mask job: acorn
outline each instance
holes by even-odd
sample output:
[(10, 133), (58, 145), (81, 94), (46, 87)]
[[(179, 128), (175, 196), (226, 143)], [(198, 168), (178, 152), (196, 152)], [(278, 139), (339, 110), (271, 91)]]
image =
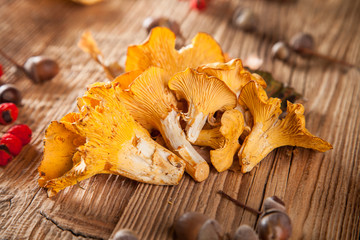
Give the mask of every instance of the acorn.
[(245, 31), (252, 31), (256, 29), (256, 27), (258, 20), (252, 9), (239, 7), (239, 8), (236, 9), (232, 17), (232, 25), (236, 27)]
[(48, 81), (55, 77), (58, 73), (59, 71), (59, 67), (56, 61), (47, 57), (43, 56), (34, 56), (32, 57), (31, 57), (25, 62), (23, 66), (25, 74), (35, 83), (40, 83)]
[(257, 240), (259, 239), (258, 236), (253, 228), (245, 224), (237, 228), (237, 229), (233, 238), (233, 240)]
[(289, 58), (290, 54), (290, 50), (286, 43), (281, 41), (279, 41), (274, 44), (271, 50), (271, 54), (272, 58), (277, 58), (281, 60), (287, 60)]
[(41, 83), (50, 80), (55, 77), (58, 73), (59, 71), (59, 67), (56, 61), (44, 56), (34, 56), (29, 58), (24, 64), (25, 65), (21, 65), (13, 59), (0, 49), (0, 55), (2, 56), (14, 65), (20, 70), (23, 71), (26, 76), (35, 83)]
[(19, 105), (21, 102), (21, 94), (20, 92), (14, 85), (10, 84), (4, 84), (0, 86), (0, 103), (5, 103), (10, 102), (16, 104), (14, 105)]
[(286, 211), (285, 204), (281, 199), (276, 196), (271, 196), (273, 197), (269, 197), (264, 200), (264, 210), (266, 211), (270, 211), (268, 210), (274, 209), (285, 212)]
[(178, 240), (219, 240), (223, 239), (224, 235), (222, 228), (219, 223), (215, 220), (209, 218), (203, 214), (195, 212), (189, 212), (184, 214), (177, 219), (174, 224), (174, 228), (176, 236)]
[(285, 212), (277, 210), (278, 209), (274, 209), (267, 211), (260, 217), (257, 228), (258, 230), (259, 238), (263, 240), (286, 240), (290, 238), (292, 232), (292, 228), (291, 221), (289, 217)]
[(302, 33), (298, 33), (291, 38), (289, 44), (293, 51), (300, 52), (304, 49), (312, 50), (313, 51), (315, 46), (314, 39), (310, 34), (300, 32)]
[(128, 229), (122, 229), (117, 232), (116, 233), (113, 239), (114, 240), (138, 240), (138, 238), (134, 232)]

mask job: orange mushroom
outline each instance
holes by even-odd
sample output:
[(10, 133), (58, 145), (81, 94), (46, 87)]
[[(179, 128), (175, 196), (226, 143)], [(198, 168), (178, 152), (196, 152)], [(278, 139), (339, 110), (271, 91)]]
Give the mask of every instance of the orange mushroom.
[(164, 27), (157, 27), (152, 29), (148, 39), (145, 43), (128, 47), (127, 56), (125, 67), (125, 71), (141, 70), (145, 70), (150, 67), (159, 67), (164, 69), (171, 75), (184, 70), (188, 67), (195, 68), (203, 64), (211, 62), (224, 62), (224, 56), (220, 47), (216, 41), (209, 35), (205, 33), (198, 33), (193, 39), (191, 44), (177, 51), (175, 48), (175, 42), (176, 36), (172, 31)]
[(209, 63), (198, 67), (196, 71), (207, 74), (209, 76), (213, 76), (225, 82), (228, 87), (238, 96), (242, 87), (250, 81), (255, 81), (259, 84), (264, 88), (266, 87), (266, 83), (264, 79), (259, 76), (259, 75), (251, 73), (243, 67), (241, 59), (233, 59), (226, 63), (217, 62), (213, 63)]
[(209, 176), (209, 167), (206, 162), (187, 140), (185, 135), (180, 126), (176, 98), (166, 85), (170, 77), (166, 70), (154, 67), (150, 67), (135, 79), (127, 90), (122, 91), (119, 96), (129, 112), (138, 122), (148, 130), (156, 129), (160, 132), (167, 146), (172, 150), (177, 152), (186, 162), (186, 171), (197, 181), (203, 181)]
[[(110, 84), (94, 84), (87, 92), (86, 97), (97, 99), (98, 105), (82, 105), (80, 110), (81, 118), (73, 118), (74, 122), (72, 124), (74, 132), (66, 128), (64, 123), (55, 121), (51, 123), (46, 132), (45, 139), (44, 157), (39, 168), (39, 185), (48, 189), (48, 195), (53, 196), (59, 191), (78, 182), (100, 173), (117, 174), (142, 182), (163, 185), (169, 185), (178, 184), (183, 174), (185, 166), (185, 162), (170, 151), (153, 141), (148, 132), (133, 119), (120, 101), (114, 86)], [(64, 119), (72, 118), (69, 116)]]
[(223, 111), (231, 109), (235, 107), (237, 102), (236, 96), (224, 82), (214, 77), (210, 77), (205, 74), (197, 72), (189, 68), (182, 72), (178, 73), (172, 77), (168, 84), (170, 89), (176, 92), (177, 99), (185, 99), (188, 103), (188, 112), (184, 114), (184, 118), (187, 123), (186, 129), (187, 137), (190, 142), (195, 142), (200, 132), (208, 119), (209, 118), (211, 123), (214, 113), (219, 110)]
[(242, 115), (239, 111), (235, 109), (231, 109), (224, 112), (221, 118), (221, 126), (211, 129), (203, 130), (201, 131), (198, 139), (196, 140), (195, 145), (204, 146), (208, 146), (214, 149), (210, 151), (210, 158), (213, 165), (219, 173), (220, 172), (224, 171), (231, 167), (233, 160), (235, 154), (236, 154), (240, 147), (238, 140), (244, 129), (244, 119)]
[(242, 167), (242, 172), (249, 172), (264, 158), (274, 149), (279, 147), (288, 145), (309, 148), (322, 152), (332, 149), (332, 145), (320, 138), (313, 135), (305, 128), (304, 107), (300, 104), (293, 104), (288, 101), (287, 114), (282, 120), (278, 118), (282, 112), (280, 108), (281, 100), (276, 98), (268, 98), (264, 89), (255, 82), (252, 81), (244, 86), (239, 96), (239, 104), (247, 107), (250, 111), (253, 117), (254, 125), (251, 132), (245, 139), (239, 152), (239, 160)]

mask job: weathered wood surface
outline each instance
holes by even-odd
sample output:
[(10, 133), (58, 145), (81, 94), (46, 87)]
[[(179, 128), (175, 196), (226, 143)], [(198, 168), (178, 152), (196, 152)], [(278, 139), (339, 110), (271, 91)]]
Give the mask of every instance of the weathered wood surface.
[[(314, 59), (291, 58), (291, 64), (270, 60), (270, 48), (275, 41), (281, 39), (287, 40), (298, 31), (307, 31), (315, 36), (318, 51), (360, 65), (360, 1), (343, 0), (299, 0), (293, 3), (283, 3), (263, 0), (251, 1), (211, 1), (210, 7), (204, 12), (190, 11), (187, 1), (163, 0), (110, 0), (87, 8), (59, 0), (1, 0), (0, 5), (0, 48), (20, 62), (24, 62), (31, 55), (43, 54), (58, 59), (62, 71), (53, 81), (40, 85), (33, 85), (21, 74), (0, 57), (0, 63), (4, 65), (5, 75), (2, 80), (16, 85), (23, 92), (23, 103), (17, 123), (27, 123), (34, 132), (33, 139), (9, 165), (0, 169), (0, 239), (106, 239), (122, 228), (129, 228), (138, 233), (141, 239), (171, 239), (173, 234), (171, 227), (175, 218), (188, 211), (199, 211), (217, 219), (230, 234), (241, 224), (256, 225), (257, 217), (215, 194), (219, 189), (254, 208), (260, 209), (264, 198), (275, 194), (284, 200), (293, 223), (293, 239), (359, 239), (360, 211), (360, 71), (355, 69), (345, 69), (338, 66)], [(74, 186), (49, 199), (37, 183), (37, 168), (42, 158), (44, 130), (51, 120), (57, 120), (67, 113), (76, 109), (75, 101), (84, 91), (87, 84), (104, 80), (105, 76), (100, 68), (75, 46), (81, 33), (87, 29), (92, 31), (105, 55), (111, 60), (119, 59), (124, 63), (127, 45), (142, 42), (147, 36), (141, 26), (143, 19), (149, 15), (171, 17), (181, 23), (183, 35), (189, 40), (200, 30), (212, 34), (230, 56), (244, 58), (253, 52), (265, 60), (263, 69), (271, 71), (275, 77), (304, 95), (307, 100), (305, 107), (307, 129), (333, 144), (334, 149), (324, 154), (300, 148), (285, 147), (275, 150), (250, 174), (229, 171), (219, 174), (212, 168), (209, 179), (202, 183), (196, 183), (186, 175), (178, 186), (167, 187), (142, 184), (118, 176), (100, 175), (80, 183), (81, 187)], [(260, 17), (258, 34), (245, 33), (230, 26), (228, 21), (235, 6), (240, 5), (253, 8)], [(9, 127), (2, 127), (3, 132)]]

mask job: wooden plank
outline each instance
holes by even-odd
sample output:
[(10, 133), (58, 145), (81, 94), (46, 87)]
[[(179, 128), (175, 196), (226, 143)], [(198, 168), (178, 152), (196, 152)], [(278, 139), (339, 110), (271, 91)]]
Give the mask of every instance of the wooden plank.
[[(144, 0), (130, 1), (109, 1), (86, 8), (64, 1), (18, 1), (3, 1), (0, 10), (0, 47), (20, 62), (34, 54), (45, 54), (58, 59), (62, 71), (53, 81), (40, 85), (34, 85), (1, 58), (0, 63), (4, 65), (5, 75), (2, 80), (16, 84), (23, 94), (23, 103), (17, 123), (28, 123), (34, 134), (32, 142), (23, 149), (20, 155), (5, 168), (0, 168), (0, 238), (11, 239), (107, 239), (123, 228), (133, 229), (143, 239), (171, 239), (173, 234), (172, 225), (175, 219), (187, 211), (198, 211), (217, 219), (231, 235), (241, 223), (256, 227), (257, 216), (237, 207), (227, 200), (220, 197), (216, 192), (222, 190), (253, 208), (261, 209), (264, 198), (275, 195), (284, 199), (294, 226), (293, 239), (358, 239), (360, 230), (360, 187), (359, 141), (360, 131), (360, 72), (355, 69), (347, 69), (314, 59), (305, 59), (293, 56), (290, 64), (270, 59), (270, 48), (275, 41), (288, 40), (298, 31), (308, 31), (316, 38), (318, 51), (356, 64), (360, 64), (360, 30), (357, 26), (359, 21), (360, 1), (323, 1), (305, 0), (286, 4), (275, 1), (211, 1), (210, 6), (205, 12), (190, 11), (187, 1)], [(80, 183), (81, 188), (77, 186), (66, 189), (50, 200), (37, 184), (37, 169), (42, 157), (42, 142), (45, 128), (51, 120), (59, 119), (67, 113), (76, 109), (76, 98), (82, 94), (88, 84), (104, 80), (103, 71), (75, 46), (80, 35), (86, 29), (90, 29), (107, 59), (125, 62), (127, 45), (141, 43), (147, 35), (141, 27), (142, 20), (149, 15), (171, 17), (181, 23), (182, 31), (188, 42), (199, 31), (211, 33), (230, 56), (244, 58), (253, 53), (264, 59), (264, 69), (272, 72), (275, 78), (301, 92), (306, 97), (305, 112), (308, 130), (334, 144), (333, 150), (324, 154), (299, 148), (285, 147), (275, 150), (249, 175), (233, 171), (218, 173), (212, 168), (209, 179), (202, 183), (195, 183), (189, 176), (185, 176), (178, 186), (154, 186), (135, 182), (119, 176), (100, 175)], [(237, 5), (253, 8), (260, 17), (257, 33), (245, 33), (230, 26), (228, 20)], [(2, 127), (3, 132), (9, 127)]]

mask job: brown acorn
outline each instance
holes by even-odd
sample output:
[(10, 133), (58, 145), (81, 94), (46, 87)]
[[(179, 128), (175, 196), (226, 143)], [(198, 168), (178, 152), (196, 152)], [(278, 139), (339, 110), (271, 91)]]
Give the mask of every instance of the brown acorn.
[(113, 239), (114, 240), (138, 240), (138, 238), (134, 232), (128, 229), (122, 229), (117, 232), (116, 233)]
[(271, 55), (273, 58), (277, 58), (281, 60), (287, 60), (289, 58), (290, 54), (290, 50), (286, 43), (281, 41), (279, 41), (274, 44), (271, 50)]
[(267, 211), (260, 217), (257, 228), (258, 230), (259, 238), (263, 240), (286, 240), (290, 238), (292, 231), (291, 219), (289, 217), (285, 212), (274, 209)]
[(251, 227), (245, 224), (243, 225), (242, 225), (237, 229), (233, 238), (233, 240), (257, 240), (259, 239), (254, 229)]
[(292, 49), (293, 50), (299, 52), (297, 51), (302, 51), (303, 49), (314, 50), (314, 47), (315, 45), (313, 36), (307, 33), (301, 33), (298, 33), (291, 38), (289, 44)]
[(239, 7), (234, 12), (232, 18), (232, 25), (236, 27), (245, 31), (252, 31), (256, 29), (256, 27), (258, 20), (252, 9)]
[(31, 57), (25, 62), (23, 67), (25, 71), (25, 74), (35, 83), (40, 83), (48, 81), (55, 77), (58, 73), (59, 71), (59, 67), (56, 61), (47, 57), (41, 56), (35, 56)]
[(21, 102), (21, 94), (20, 92), (14, 85), (10, 84), (4, 84), (0, 86), (0, 103), (12, 102), (13, 103), (17, 105), (19, 105)]
[(209, 219), (208, 217), (203, 214), (195, 212), (189, 212), (184, 214), (177, 219), (174, 224), (174, 228), (176, 236), (178, 240), (219, 240), (223, 239), (224, 234), (222, 229), (220, 225), (217, 221), (213, 219)]

